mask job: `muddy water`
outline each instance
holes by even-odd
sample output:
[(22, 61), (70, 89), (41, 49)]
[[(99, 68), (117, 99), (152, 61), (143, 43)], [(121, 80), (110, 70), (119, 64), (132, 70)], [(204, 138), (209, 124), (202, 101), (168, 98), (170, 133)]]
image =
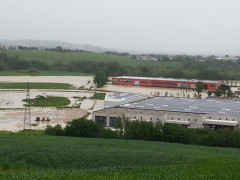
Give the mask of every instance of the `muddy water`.
[[(189, 97), (194, 98), (195, 91), (188, 89), (169, 88), (155, 87), (146, 87), (132, 86), (114, 85), (108, 84), (101, 88), (101, 90), (106, 91), (125, 92), (134, 93), (138, 93), (145, 94), (149, 96), (165, 96), (167, 93), (167, 96), (182, 97), (187, 97), (189, 94)], [(207, 97), (207, 93), (206, 92), (202, 92), (202, 98), (206, 98)]]
[[(70, 121), (73, 119), (79, 118), (85, 115), (87, 112), (86, 110), (76, 109), (65, 109), (57, 110), (53, 108), (31, 108), (31, 123), (35, 123), (39, 126), (33, 127), (33, 129), (45, 129), (47, 124), (48, 125), (55, 126), (56, 124), (60, 124), (64, 127), (68, 121)], [(0, 111), (0, 130), (14, 131), (18, 131), (23, 129), (24, 111), (25, 110), (2, 110), (4, 111)], [(49, 118), (51, 122), (43, 121), (41, 120), (45, 118), (45, 119)], [(37, 116), (38, 117), (39, 117), (41, 121), (35, 121)]]
[(88, 88), (94, 86), (93, 81), (93, 76), (0, 76), (0, 82), (39, 82), (52, 83), (50, 82), (59, 83), (67, 83), (77, 87), (85, 86), (83, 87)]

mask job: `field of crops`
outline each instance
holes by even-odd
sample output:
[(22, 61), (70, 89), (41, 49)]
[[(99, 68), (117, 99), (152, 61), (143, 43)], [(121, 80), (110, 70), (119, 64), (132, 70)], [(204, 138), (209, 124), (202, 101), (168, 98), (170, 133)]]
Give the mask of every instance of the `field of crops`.
[(239, 175), (240, 149), (220, 148), (215, 148), (175, 144), (157, 142), (137, 141), (115, 140), (63, 137), (14, 135), (0, 135), (0, 179), (79, 179), (172, 179), (238, 179)]
[[(30, 90), (31, 89), (75, 89), (72, 85), (64, 83), (29, 83)], [(0, 89), (26, 89), (28, 85), (28, 83), (0, 83)]]
[(11, 50), (9, 51), (5, 51), (6, 54), (10, 56), (17, 56), (22, 59), (27, 60), (37, 60), (49, 63), (53, 63), (59, 61), (65, 62), (74, 61), (81, 61), (85, 60), (86, 61), (105, 62), (116, 61), (120, 63), (121, 65), (140, 66), (151, 66), (164, 68), (169, 67), (181, 67), (182, 63), (181, 62), (151, 61), (145, 61), (135, 60), (127, 57), (117, 56), (99, 53), (81, 52), (60, 52), (40, 51), (33, 51), (15, 50)]

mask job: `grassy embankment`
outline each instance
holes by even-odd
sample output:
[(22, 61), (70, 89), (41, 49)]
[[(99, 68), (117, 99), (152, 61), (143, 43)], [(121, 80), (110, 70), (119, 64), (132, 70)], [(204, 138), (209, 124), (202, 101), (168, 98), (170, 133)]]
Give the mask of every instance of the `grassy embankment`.
[(239, 175), (240, 149), (222, 148), (214, 148), (198, 146), (164, 143), (158, 142), (115, 140), (64, 137), (5, 135), (0, 135), (0, 179), (22, 179), (26, 180), (31, 179), (238, 179)]
[[(70, 89), (68, 90), (72, 89), (76, 89), (75, 87), (70, 84), (64, 83), (31, 83), (33, 82), (29, 83), (30, 89)], [(0, 89), (26, 89), (28, 83), (0, 83)]]
[(93, 99), (97, 99), (104, 100), (105, 98), (106, 93), (95, 93), (92, 97)]
[(151, 66), (164, 68), (171, 67), (182, 67), (183, 63), (181, 62), (177, 62), (155, 61), (144, 61), (136, 60), (126, 57), (110, 55), (101, 53), (79, 52), (64, 52), (64, 53), (44, 51), (37, 51), (11, 50), (9, 51), (5, 51), (6, 54), (13, 57), (17, 55), (20, 59), (29, 60), (38, 60), (44, 62), (51, 63), (49, 64), (54, 63), (60, 61), (64, 62), (75, 61), (85, 61), (104, 62), (117, 61), (119, 64), (124, 65), (135, 66), (133, 67), (140, 66), (147, 66), (151, 67)]

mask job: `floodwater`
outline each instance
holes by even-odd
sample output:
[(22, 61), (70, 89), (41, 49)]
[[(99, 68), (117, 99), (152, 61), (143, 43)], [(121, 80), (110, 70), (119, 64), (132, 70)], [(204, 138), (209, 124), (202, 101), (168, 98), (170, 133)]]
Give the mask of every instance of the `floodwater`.
[[(45, 129), (47, 125), (55, 126), (56, 124), (60, 124), (64, 127), (65, 127), (67, 122), (81, 117), (88, 113), (87, 112), (86, 110), (76, 109), (64, 109), (58, 110), (54, 108), (31, 108), (31, 124), (35, 123), (39, 126), (33, 127), (33, 129)], [(21, 110), (4, 110), (0, 111), (0, 130), (13, 131), (18, 131), (23, 129), (24, 118), (25, 110), (23, 109)], [(48, 118), (51, 120), (49, 122), (41, 120), (45, 119), (45, 120)], [(40, 120), (41, 121), (36, 121), (37, 116), (38, 118), (39, 116)]]
[[(69, 106), (73, 106), (80, 105), (80, 108), (68, 109), (63, 109), (59, 110), (55, 108), (31, 108), (31, 115), (32, 123), (36, 123), (38, 126), (34, 127), (34, 129), (45, 129), (48, 124), (53, 126), (57, 124), (62, 124), (60, 125), (65, 126), (67, 122), (73, 119), (79, 118), (87, 114), (100, 109), (104, 107), (104, 100), (94, 100), (90, 99), (94, 93), (93, 91), (85, 90), (58, 90), (44, 89), (42, 90), (30, 90), (30, 98), (34, 98), (39, 95), (44, 96), (55, 96), (66, 97), (70, 99), (71, 103)], [(0, 90), (0, 108), (9, 110), (0, 110), (0, 130), (18, 131), (23, 129), (24, 109), (23, 102), (22, 100), (26, 98), (26, 90)], [(87, 89), (91, 87), (96, 88), (93, 82), (93, 76), (0, 76), (0, 82), (34, 82), (57, 83), (67, 83), (79, 88), (79, 87)], [(127, 86), (107, 84), (102, 88), (98, 89), (102, 91), (118, 92), (141, 93), (150, 96), (160, 96), (189, 97), (193, 98), (195, 94), (195, 91), (187, 89), (153, 87)], [(36, 117), (43, 118), (49, 118), (52, 120), (48, 123), (45, 121), (35, 121)], [(207, 93), (202, 91), (202, 98), (207, 98)], [(233, 85), (240, 85), (240, 81), (234, 81)], [(90, 115), (86, 118), (91, 119), (93, 115)]]
[[(92, 111), (94, 109), (102, 109), (104, 105), (98, 104), (98, 100), (94, 100), (88, 99), (93, 96), (94, 92), (87, 90), (64, 90), (44, 89), (38, 90), (34, 89), (30, 89), (30, 98), (34, 98), (37, 96), (50, 96), (67, 97), (71, 102), (70, 107), (79, 105), (83, 108), (63, 109), (59, 110), (55, 108), (31, 108), (31, 122), (37, 124), (38, 126), (32, 128), (35, 129), (45, 129), (47, 125), (55, 126), (56, 124), (60, 124), (64, 127), (68, 121), (81, 117)], [(0, 108), (5, 110), (0, 110), (0, 130), (14, 131), (18, 131), (23, 129), (23, 121), (25, 112), (24, 109), (24, 103), (22, 100), (26, 98), (26, 90), (10, 90), (2, 89), (0, 92)], [(0, 76), (0, 82), (34, 82), (57, 83), (67, 83), (77, 87), (77, 88), (82, 87), (86, 89), (92, 87), (96, 88), (93, 82), (93, 76)], [(49, 118), (52, 120), (50, 122), (42, 121), (35, 121), (38, 116), (41, 120), (45, 118)], [(87, 117), (91, 119), (91, 115)]]
[(92, 86), (94, 86), (95, 88), (93, 81), (93, 76), (0, 76), (0, 82), (35, 82), (54, 83), (67, 83), (77, 87), (81, 87), (82, 86), (85, 88), (89, 88)]
[[(106, 91), (124, 92), (133, 93), (138, 93), (145, 94), (149, 96), (166, 96), (183, 97), (187, 97), (194, 98), (195, 92), (195, 91), (188, 89), (169, 88), (157, 87), (148, 87), (136, 86), (132, 86), (116, 85), (108, 84), (101, 88), (101, 90)], [(208, 96), (206, 92), (202, 92), (202, 98), (206, 98)]]

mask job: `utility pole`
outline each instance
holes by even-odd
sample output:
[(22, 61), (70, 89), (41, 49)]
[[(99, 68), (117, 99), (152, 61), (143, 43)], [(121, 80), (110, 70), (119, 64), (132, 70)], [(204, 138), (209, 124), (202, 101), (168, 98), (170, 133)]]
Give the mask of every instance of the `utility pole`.
[(30, 100), (30, 94), (29, 81), (27, 85), (26, 99), (27, 105), (26, 103), (25, 109), (24, 120), (24, 124), (23, 128), (24, 130), (29, 129), (31, 129), (31, 116), (30, 103), (31, 105)]

